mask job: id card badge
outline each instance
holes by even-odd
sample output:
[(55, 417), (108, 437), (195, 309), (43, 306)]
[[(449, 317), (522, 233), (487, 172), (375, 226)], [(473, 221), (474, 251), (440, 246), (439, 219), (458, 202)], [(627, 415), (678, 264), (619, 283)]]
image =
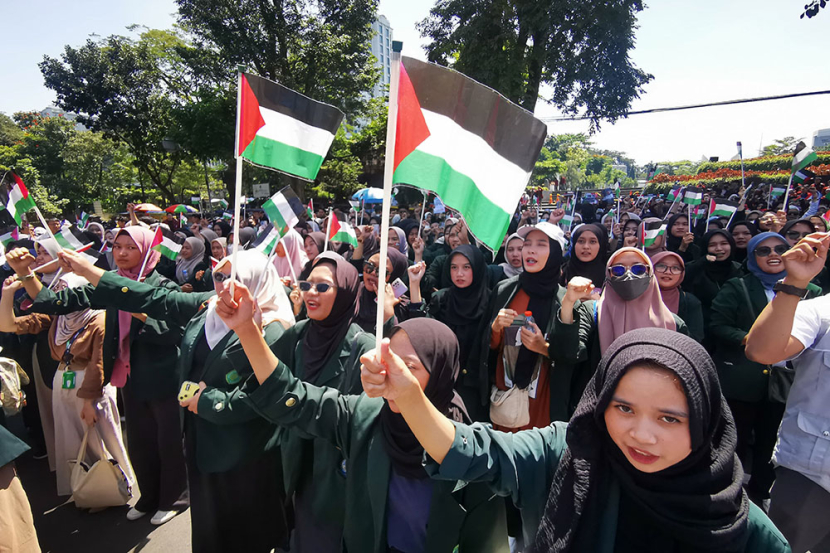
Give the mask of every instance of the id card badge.
[(68, 370), (63, 372), (62, 383), (62, 389), (70, 390), (75, 388), (75, 384), (76, 380), (75, 379), (76, 375), (74, 371)]

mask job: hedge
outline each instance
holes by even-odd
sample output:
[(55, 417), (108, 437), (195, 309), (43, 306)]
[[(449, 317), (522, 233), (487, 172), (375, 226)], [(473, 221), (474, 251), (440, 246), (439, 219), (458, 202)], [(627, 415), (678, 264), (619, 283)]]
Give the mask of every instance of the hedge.
[[(745, 159), (744, 164), (745, 171), (777, 171), (782, 170), (789, 171), (791, 166), (792, 158), (792, 154), (774, 156), (766, 156), (762, 157)], [(742, 162), (738, 161), (708, 162), (704, 162), (699, 165), (697, 170), (698, 174), (711, 172), (723, 169), (730, 169), (740, 171)], [(813, 164), (830, 164), (830, 151), (817, 151), (818, 158)]]

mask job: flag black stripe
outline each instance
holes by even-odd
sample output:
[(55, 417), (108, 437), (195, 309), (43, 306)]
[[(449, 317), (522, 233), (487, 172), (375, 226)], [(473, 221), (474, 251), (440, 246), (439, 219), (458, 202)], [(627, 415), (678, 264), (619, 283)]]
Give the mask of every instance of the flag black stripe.
[(403, 63), (422, 108), (448, 117), (464, 129), (484, 139), (498, 154), (528, 172), (532, 171), (547, 134), (547, 126), (527, 111), (512, 103), (497, 92), (455, 71), (449, 69), (410, 58), (404, 57)]
[(323, 129), (335, 134), (344, 117), (343, 113), (334, 106), (313, 100), (278, 83), (250, 74), (244, 74), (260, 106), (267, 109), (283, 114), (300, 121), (308, 125)]

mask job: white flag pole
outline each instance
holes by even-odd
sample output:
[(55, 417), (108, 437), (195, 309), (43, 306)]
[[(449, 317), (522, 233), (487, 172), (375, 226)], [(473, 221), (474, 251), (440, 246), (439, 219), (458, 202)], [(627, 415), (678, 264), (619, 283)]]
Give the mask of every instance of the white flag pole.
[(237, 269), (237, 255), (239, 248), (239, 239), (241, 196), (243, 163), (243, 159), (239, 152), (240, 140), (240, 131), (241, 105), (243, 78), (241, 68), (238, 71), (237, 109), (235, 141), (236, 171), (234, 201), (233, 242), (233, 249), (231, 261), (231, 291), (233, 294), (233, 283), (236, 277)]
[(740, 157), (741, 167), (742, 183), (742, 187), (745, 187), (744, 161), (742, 155), (742, 143), (738, 140), (737, 145)]
[(424, 190), (423, 195), (422, 206), (419, 223), (418, 230), (418, 236), (420, 239), (422, 230), (421, 232), (424, 218), (425, 207), (427, 196), (427, 194)]
[(794, 172), (791, 172), (788, 183), (787, 187), (783, 206), (783, 210), (786, 211), (788, 210), (788, 199), (794, 174)]
[(330, 206), (327, 220), (326, 237), (325, 236), (324, 253), (328, 248), (329, 238), (332, 222), (333, 212), (333, 208)]
[[(259, 292), (264, 281), (264, 274), (267, 269), (269, 264), (273, 263), (273, 258), (276, 253), (278, 243), (274, 247), (271, 251), (267, 257), (263, 273), (258, 280), (257, 285), (252, 293), (255, 298)], [(279, 239), (282, 240), (282, 237)]]
[(389, 225), (391, 205), (391, 196), (394, 167), (398, 102), (398, 90), (400, 73), (402, 42), (393, 40), (392, 51), (388, 112), (384, 174), (383, 199), (381, 220), (380, 257), (378, 267), (378, 279), (376, 325), (376, 358), (381, 359), (380, 350), (383, 337), (384, 311), (385, 304)]

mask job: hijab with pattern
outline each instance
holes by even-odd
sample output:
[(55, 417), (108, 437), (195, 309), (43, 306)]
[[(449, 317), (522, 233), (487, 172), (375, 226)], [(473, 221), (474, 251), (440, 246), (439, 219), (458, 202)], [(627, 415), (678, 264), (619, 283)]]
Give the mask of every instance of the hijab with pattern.
[(328, 251), (320, 254), (314, 261), (313, 268), (325, 264), (331, 268), (336, 286), (336, 295), (329, 315), (323, 320), (309, 319), (309, 324), (302, 341), (303, 363), (303, 371), (301, 379), (313, 384), (328, 361), (339, 349), (343, 341), (359, 311), (358, 293), (359, 287), (358, 273), (354, 266), (337, 253)]
[(599, 333), (600, 351), (604, 353), (617, 338), (630, 331), (641, 328), (663, 328), (676, 331), (676, 322), (671, 312), (663, 302), (659, 287), (654, 276), (654, 271), (651, 259), (640, 250), (636, 248), (623, 248), (614, 253), (608, 261), (607, 266), (612, 266), (620, 255), (627, 252), (634, 252), (641, 258), (641, 262), (648, 266), (650, 274), (650, 280), (649, 285), (645, 292), (636, 298), (626, 302), (616, 293), (611, 285), (605, 286), (596, 307), (597, 315), (597, 328)]
[[(359, 311), (355, 321), (362, 328), (367, 332), (374, 333), (376, 320), (377, 308), (377, 292), (368, 291), (361, 278), (359, 289)], [(396, 279), (404, 277), (408, 266), (408, 261), (406, 257), (398, 251), (394, 249), (387, 249), (387, 258), (393, 268), (387, 273), (389, 283), (394, 282)]]
[(652, 259), (652, 263), (656, 266), (662, 261), (667, 260), (676, 262), (681, 269), (681, 274), (677, 284), (670, 288), (663, 288), (660, 284), (659, 278), (655, 273), (655, 280), (657, 280), (663, 302), (673, 314), (678, 314), (680, 295), (680, 288), (685, 276), (685, 264), (681, 256), (674, 252), (670, 251), (657, 253)]
[[(606, 264), (608, 256), (609, 242), (605, 228), (595, 224), (580, 225), (572, 234), (568, 258), (563, 265), (561, 283), (564, 287), (575, 276), (587, 278), (592, 281), (597, 290), (602, 289), (605, 282)], [(596, 236), (599, 246), (597, 255), (591, 260), (586, 262), (579, 259), (576, 254), (575, 249), (579, 239), (586, 231)]]
[[(646, 536), (649, 551), (695, 550), (727, 553), (742, 551), (748, 538), (748, 500), (742, 488), (743, 470), (736, 454), (737, 434), (732, 415), (722, 395), (715, 366), (705, 349), (690, 337), (663, 329), (638, 329), (621, 336), (606, 350), (592, 380), (588, 385), (567, 428), (567, 447), (556, 469), (542, 520), (536, 537), (534, 550), (554, 553), (596, 551), (605, 504), (609, 501), (610, 481), (615, 479), (620, 485), (621, 505), (630, 505), (631, 509), (620, 508), (620, 517), (639, 526), (625, 529), (627, 533), (636, 532), (640, 527), (659, 530)], [(611, 402), (619, 382), (629, 368), (648, 363), (666, 369), (675, 375), (687, 398), (691, 453), (677, 464), (650, 475), (634, 468), (610, 437), (604, 422), (604, 413)]]
[[(129, 236), (138, 249), (140, 254), (139, 261), (134, 267), (128, 268), (117, 267), (117, 273), (121, 276), (134, 280), (139, 280), (148, 276), (154, 269), (161, 257), (160, 252), (151, 249), (155, 235), (154, 231), (142, 226), (131, 226), (119, 229), (114, 239), (116, 240), (123, 235)], [(116, 387), (121, 387), (125, 385), (131, 369), (130, 364), (130, 332), (133, 318), (131, 313), (126, 311), (118, 311), (118, 327), (119, 331), (118, 346), (118, 355), (114, 364), (110, 382)], [(148, 256), (143, 273), (139, 275), (145, 256)]]
[[(471, 423), (462, 399), (454, 390), (454, 385), (460, 371), (458, 342), (455, 336), (447, 326), (437, 320), (426, 318), (414, 318), (393, 327), (390, 338), (401, 332), (405, 333), (421, 363), (430, 375), (424, 393), (437, 410), (452, 420), (467, 424)], [(392, 412), (386, 400), (379, 416), (384, 441), (383, 445), (397, 473), (407, 478), (424, 479), (428, 476), (422, 464), (424, 450), (401, 414)]]

